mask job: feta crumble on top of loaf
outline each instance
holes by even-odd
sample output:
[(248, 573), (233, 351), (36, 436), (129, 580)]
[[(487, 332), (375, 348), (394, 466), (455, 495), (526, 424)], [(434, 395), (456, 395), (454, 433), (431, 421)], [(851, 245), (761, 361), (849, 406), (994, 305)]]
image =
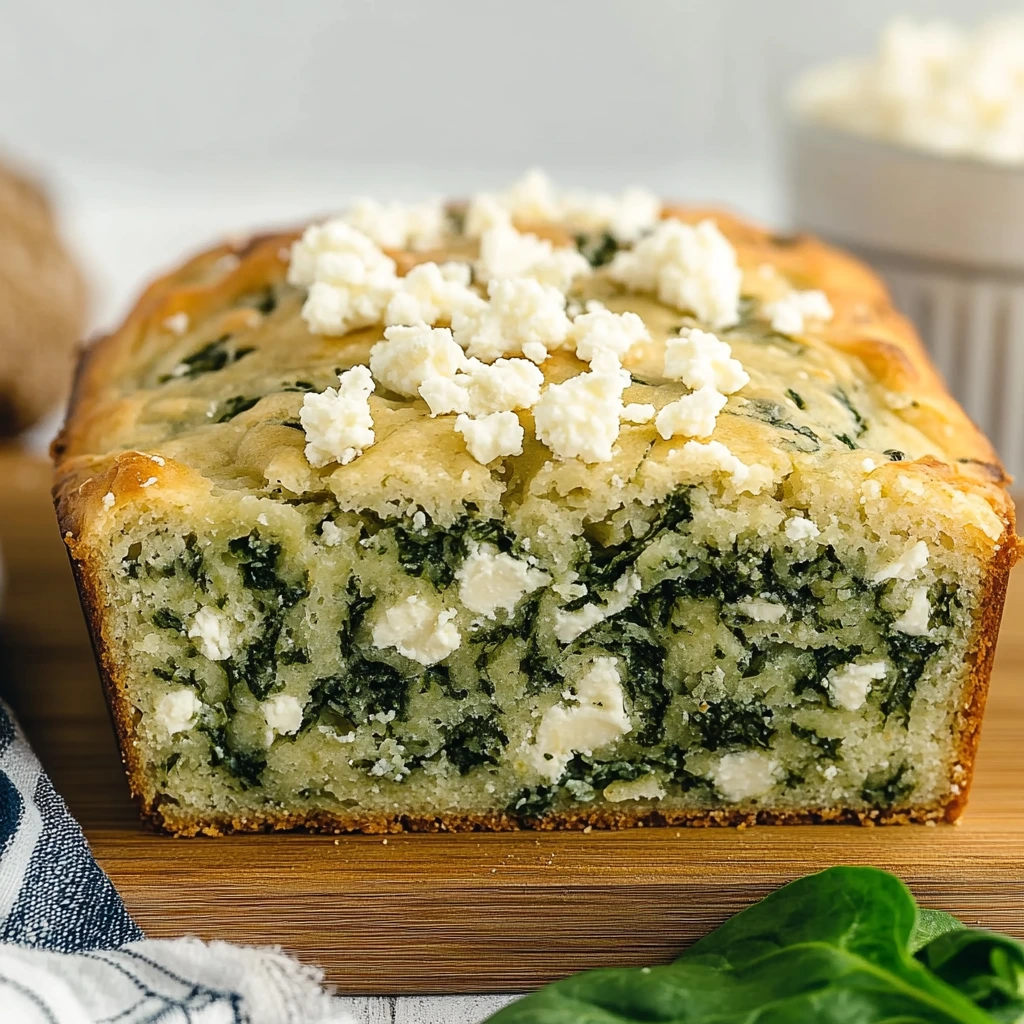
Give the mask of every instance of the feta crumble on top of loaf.
[[(660, 437), (705, 441), (713, 436), (719, 413), (751, 380), (729, 345), (712, 331), (738, 322), (741, 274), (733, 247), (710, 218), (694, 226), (661, 217), (660, 203), (638, 189), (616, 197), (560, 193), (543, 174), (532, 172), (504, 193), (475, 196), (464, 213), (463, 228), (480, 242), (476, 260), (417, 263), (402, 277), (383, 246), (417, 248), (445, 241), (443, 207), (430, 216), (422, 204), (407, 208), (360, 202), (346, 216), (310, 227), (292, 248), (289, 281), (309, 289), (302, 314), (311, 331), (335, 337), (365, 326), (371, 318), (387, 324), (370, 353), (369, 372), (357, 367), (340, 375), (341, 388), (307, 395), (301, 417), (311, 466), (347, 465), (375, 442), (367, 399), (375, 387), (406, 397), (421, 397), (434, 417), (452, 417), (452, 427), (475, 460), (487, 465), (522, 453), (526, 432), (520, 414), (529, 412), (534, 435), (558, 459), (597, 463), (612, 461), (623, 423), (640, 424), (654, 420)], [(689, 391), (659, 410), (647, 403), (624, 403), (623, 394), (634, 381), (626, 365), (631, 352), (651, 340), (646, 324), (634, 311), (613, 312), (594, 299), (582, 306), (571, 297), (574, 281), (594, 272), (575, 244), (560, 245), (516, 225), (558, 223), (580, 230), (604, 232), (618, 247), (606, 270), (611, 279), (631, 291), (655, 293), (660, 300), (698, 319), (704, 327), (683, 326), (665, 345), (664, 378), (681, 382)], [(833, 313), (823, 292), (791, 289), (763, 310), (780, 334), (800, 334), (807, 320), (827, 321)], [(742, 487), (750, 470), (718, 448), (682, 448), (713, 471), (723, 468)], [(590, 367), (564, 380), (546, 381), (542, 365), (557, 351), (569, 351)]]

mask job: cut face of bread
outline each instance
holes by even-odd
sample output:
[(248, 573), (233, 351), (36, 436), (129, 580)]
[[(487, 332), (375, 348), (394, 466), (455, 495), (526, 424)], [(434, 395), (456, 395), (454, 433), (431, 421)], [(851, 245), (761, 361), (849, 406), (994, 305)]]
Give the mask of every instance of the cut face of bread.
[[(57, 499), (135, 792), (154, 821), (179, 834), (290, 826), (364, 830), (541, 827), (698, 822), (956, 818), (966, 797), (1006, 577), (1016, 552), (1012, 513), (993, 454), (937, 383), (914, 338), (861, 267), (811, 241), (779, 240), (719, 217), (743, 274), (735, 320), (710, 307), (696, 320), (694, 298), (650, 290), (594, 256), (595, 238), (581, 234), (579, 248), (598, 266), (564, 286), (570, 309), (637, 314), (642, 321), (575, 325), (577, 347), (553, 345), (516, 379), (523, 405), (496, 409), (494, 374), (465, 366), (422, 394), (416, 368), (445, 354), (375, 323), (325, 335), (299, 317), (316, 286), (286, 283), (289, 237), (257, 241), (229, 260), (214, 252), (153, 287), (124, 329), (89, 354), (58, 456)], [(826, 289), (832, 307), (813, 330), (779, 305), (779, 279)], [(612, 375), (627, 372), (607, 459), (599, 457), (606, 420), (575, 430), (565, 410), (602, 408)], [(520, 450), (481, 461), (472, 446), (497, 414), (518, 420)], [(700, 368), (686, 353), (703, 344), (721, 408), (697, 409)], [(477, 282), (478, 306), (458, 293), (472, 318), (498, 317), (498, 299)], [(442, 255), (474, 260), (480, 244), (457, 233)], [(430, 413), (448, 389), (477, 410)], [(599, 326), (617, 361), (585, 351)], [(340, 408), (354, 394), (353, 404), (315, 428), (312, 407)], [(394, 253), (399, 275), (428, 256)], [(711, 415), (707, 434), (672, 428)], [(696, 337), (714, 318), (718, 350)], [(180, 312), (188, 326), (180, 332), (165, 325)]]

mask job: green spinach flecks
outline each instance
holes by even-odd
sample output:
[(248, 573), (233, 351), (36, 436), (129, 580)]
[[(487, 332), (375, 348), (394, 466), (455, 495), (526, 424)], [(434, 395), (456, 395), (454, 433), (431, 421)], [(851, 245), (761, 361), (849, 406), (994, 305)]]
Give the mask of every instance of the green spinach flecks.
[(349, 579), (346, 589), (346, 595), (348, 599), (348, 615), (339, 632), (343, 654), (347, 654), (353, 643), (354, 637), (376, 599), (375, 595), (362, 596), (360, 588), (359, 580), (354, 576)]
[(217, 415), (213, 422), (220, 424), (229, 421), (240, 414), (252, 408), (261, 400), (261, 396), (252, 397), (234, 396), (224, 401), (219, 407)]
[(262, 700), (271, 692), (277, 681), (277, 645), (282, 632), (286, 612), (309, 594), (305, 582), (291, 585), (278, 574), (278, 562), (281, 552), (281, 544), (264, 540), (255, 529), (249, 535), (228, 541), (228, 549), (238, 557), (243, 582), (248, 589), (260, 592), (260, 607), (264, 614), (259, 633), (224, 665), (232, 684), (245, 683), (256, 698)]
[(845, 648), (832, 645), (824, 645), (804, 652), (801, 659), (805, 667), (794, 683), (794, 693), (799, 696), (810, 690), (823, 695), (828, 695), (827, 677), (833, 671), (851, 662), (863, 652), (863, 648), (857, 644)]
[(833, 394), (836, 401), (845, 408), (852, 418), (855, 425), (855, 432), (858, 437), (864, 434), (868, 427), (867, 421), (853, 402), (846, 391), (841, 387), (837, 387)]
[(555, 794), (555, 788), (550, 786), (538, 786), (524, 789), (514, 796), (507, 810), (510, 815), (526, 819), (535, 819), (541, 817), (550, 810)]
[(905, 724), (909, 723), (910, 711), (918, 683), (931, 658), (941, 649), (941, 645), (922, 636), (915, 636), (893, 630), (884, 637), (890, 657), (896, 667), (897, 673), (895, 681), (890, 685), (880, 704), (880, 708), (886, 717), (894, 715)]
[(474, 544), (492, 543), (502, 552), (511, 551), (515, 539), (497, 520), (468, 516), (464, 516), (448, 527), (437, 526), (426, 517), (423, 526), (413, 526), (408, 519), (389, 520), (384, 523), (381, 534), (390, 529), (393, 536), (400, 565), (407, 574), (426, 579), (438, 589), (448, 586)]
[(703, 711), (691, 714), (690, 720), (700, 734), (701, 744), (706, 750), (715, 751), (728, 747), (761, 747), (767, 749), (775, 732), (771, 724), (773, 716), (769, 708), (756, 701), (742, 704), (728, 698), (708, 705)]
[(589, 555), (578, 567), (581, 580), (592, 590), (607, 589), (616, 582), (626, 567), (634, 563), (641, 553), (662, 534), (673, 531), (693, 518), (688, 489), (678, 489), (656, 508), (655, 516), (646, 532), (638, 536), (632, 536), (621, 544), (604, 546), (588, 538)]
[(162, 608), (156, 611), (153, 616), (152, 621), (158, 628), (171, 630), (184, 635), (185, 630), (182, 620), (168, 609)]
[(822, 736), (814, 729), (801, 726), (793, 721), (790, 726), (792, 735), (807, 742), (821, 752), (822, 758), (835, 762), (840, 758), (840, 750), (843, 740), (839, 738)]
[(305, 722), (315, 721), (324, 708), (328, 708), (355, 725), (366, 723), (371, 715), (392, 713), (400, 718), (404, 713), (409, 684), (396, 669), (384, 663), (368, 660), (355, 653), (345, 661), (342, 671), (334, 675), (317, 679), (311, 692), (305, 715)]
[(884, 810), (894, 808), (913, 791), (913, 782), (907, 778), (908, 766), (904, 763), (893, 769), (881, 769), (868, 774), (861, 788), (861, 798), (872, 807)]
[(215, 766), (223, 766), (241, 785), (243, 789), (255, 788), (262, 785), (262, 774), (266, 767), (266, 758), (261, 752), (240, 750), (232, 747), (228, 740), (224, 725), (202, 727), (209, 737), (211, 748), (210, 763)]
[(463, 776), (474, 768), (486, 763), (497, 765), (508, 741), (507, 737), (493, 718), (475, 715), (471, 715), (445, 731), (445, 752), (448, 759)]
[[(444, 695), (454, 700), (461, 700), (468, 696), (468, 690), (455, 685), (451, 678), (450, 667), (438, 664), (429, 667), (424, 671), (423, 680), (426, 689), (435, 684)], [(477, 666), (482, 676), (486, 676), (486, 668), (480, 668), (481, 662), (485, 662), (488, 653), (485, 649), (477, 658)]]
[(577, 235), (575, 239), (578, 251), (585, 257), (592, 267), (596, 268), (609, 264), (619, 250), (619, 245), (614, 236), (607, 232), (583, 234)]
[(768, 424), (779, 430), (797, 435), (800, 440), (793, 438), (789, 440), (800, 450), (806, 452), (819, 451), (821, 444), (819, 436), (809, 427), (793, 423), (786, 416), (786, 410), (779, 403), (765, 399), (749, 399), (744, 408), (752, 417)]
[(588, 630), (576, 643), (583, 646), (598, 645), (619, 658), (624, 664), (623, 682), (632, 702), (635, 714), (640, 717), (641, 723), (636, 730), (636, 740), (645, 745), (654, 745), (662, 739), (665, 731), (665, 712), (671, 699), (671, 692), (666, 685), (664, 677), (665, 650), (646, 627), (630, 619), (628, 610)]
[(232, 335), (224, 334), (205, 345), (194, 353), (184, 358), (169, 374), (161, 379), (161, 383), (172, 379), (191, 379), (205, 374), (219, 371), (254, 351), (252, 347), (236, 347), (232, 341)]

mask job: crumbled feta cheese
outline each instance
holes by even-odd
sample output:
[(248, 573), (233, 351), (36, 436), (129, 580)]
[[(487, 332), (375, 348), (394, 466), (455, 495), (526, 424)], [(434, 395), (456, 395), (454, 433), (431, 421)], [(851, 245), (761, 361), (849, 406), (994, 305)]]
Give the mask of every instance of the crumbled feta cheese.
[(784, 335), (797, 335), (803, 333), (808, 319), (819, 321), (823, 323), (830, 321), (834, 315), (832, 307), (825, 293), (820, 290), (792, 290), (780, 299), (765, 305), (765, 313), (770, 320), (772, 329)]
[(661, 221), (651, 234), (640, 240), (633, 249), (617, 253), (610, 266), (611, 276), (635, 291), (654, 291), (663, 302), (681, 310), (693, 312), (698, 319), (716, 328), (730, 326), (738, 322), (741, 275), (734, 249), (712, 220), (705, 220), (694, 227), (673, 218)]
[(969, 157), (1001, 163), (1024, 163), (1024, 138), (1020, 129), (1024, 110), (1024, 21), (1014, 15), (993, 19), (970, 32), (931, 18), (921, 21), (899, 18), (886, 25), (877, 53), (870, 59), (846, 60), (814, 70), (800, 82), (794, 100), (802, 115), (836, 128), (950, 156)]
[(912, 580), (926, 565), (929, 559), (929, 551), (927, 545), (923, 540), (910, 544), (901, 555), (874, 574), (873, 583), (881, 583), (891, 579)]
[(324, 544), (329, 547), (333, 547), (340, 544), (344, 536), (343, 532), (335, 523), (330, 520), (325, 520), (321, 525), (321, 538)]
[(471, 269), (467, 263), (449, 262), (439, 265), (432, 261), (414, 266), (397, 284), (397, 289), (388, 303), (384, 317), (386, 325), (424, 323), (433, 325), (441, 321), (450, 323), (457, 312), (467, 314), (481, 311), (486, 305), (485, 300), (470, 287)]
[(750, 619), (759, 622), (778, 622), (786, 616), (787, 609), (785, 605), (761, 599), (751, 599), (738, 602), (736, 606), (739, 611)]
[(522, 454), (523, 448), (524, 431), (515, 413), (510, 411), (492, 413), (475, 419), (461, 413), (456, 419), (455, 430), (463, 436), (468, 450), (477, 461), (485, 465), (500, 457), (512, 456)]
[(626, 189), (618, 196), (571, 193), (563, 195), (559, 220), (577, 233), (594, 234), (606, 232), (619, 242), (634, 242), (656, 225), (660, 219), (662, 207), (660, 199), (652, 193), (642, 188), (632, 187)]
[(461, 645), (461, 636), (455, 624), (451, 621), (457, 614), (455, 610), (445, 610), (435, 606), (422, 597), (412, 595), (387, 610), (372, 628), (372, 637), (374, 645), (379, 648), (393, 647), (402, 655), (425, 666), (432, 665), (442, 660)]
[(759, 493), (773, 482), (773, 474), (769, 467), (756, 464), (747, 465), (734, 455), (727, 446), (717, 441), (706, 442), (688, 441), (678, 450), (673, 453), (673, 461), (683, 463), (685, 468), (697, 477), (723, 473), (737, 490), (755, 494)]
[(551, 588), (554, 592), (566, 602), (570, 602), (578, 598), (586, 595), (587, 590), (586, 586), (575, 582), (578, 578), (578, 574), (570, 570), (559, 582), (553, 584)]
[(641, 580), (637, 573), (626, 573), (617, 580), (610, 592), (602, 593), (603, 603), (592, 603), (568, 612), (558, 609), (554, 613), (554, 633), (559, 642), (564, 645), (572, 642), (595, 625), (626, 609), (634, 597), (641, 590)]
[(328, 388), (322, 393), (306, 393), (300, 413), (300, 421), (306, 436), (305, 455), (311, 466), (319, 468), (336, 461), (343, 465), (348, 464), (374, 443), (375, 438), (369, 404), (369, 395), (375, 389), (370, 372), (365, 366), (359, 365), (339, 375), (339, 389)]
[(570, 331), (570, 341), (574, 345), (577, 357), (589, 363), (598, 352), (610, 352), (621, 361), (634, 345), (650, 340), (650, 335), (643, 321), (636, 313), (630, 312), (618, 314), (602, 308), (575, 316)]
[[(621, 414), (622, 421), (637, 424), (644, 424), (650, 422), (655, 416), (655, 408), (652, 404), (630, 403), (625, 405)], [(621, 486), (621, 482), (615, 486)]]
[(472, 197), (466, 209), (463, 221), (463, 233), (469, 238), (479, 238), (487, 231), (495, 227), (512, 225), (512, 216), (496, 195), (489, 193), (478, 193)]
[(511, 614), (521, 598), (550, 582), (550, 578), (546, 573), (531, 567), (528, 563), (498, 550), (494, 545), (484, 544), (473, 547), (457, 573), (460, 600), (471, 611), (491, 619), (501, 610)]
[(109, 491), (103, 496), (102, 503), (104, 508), (108, 510), (114, 506), (116, 499), (114, 493)]
[(791, 516), (785, 523), (784, 531), (788, 539), (795, 543), (805, 540), (815, 539), (819, 536), (820, 531), (815, 523), (809, 519), (801, 516)]
[(484, 280), (529, 277), (543, 284), (554, 287), (563, 293), (567, 291), (575, 278), (591, 273), (590, 263), (574, 248), (555, 248), (549, 240), (541, 239), (534, 235), (521, 233), (509, 224), (496, 224), (483, 232), (480, 239), (480, 251), (476, 266), (478, 276)]
[(510, 219), (515, 218), (525, 222), (551, 222), (560, 219), (560, 205), (552, 182), (543, 171), (534, 167), (504, 191), (496, 194), (485, 193), (472, 198), (467, 216), (467, 224), (475, 227), (486, 220), (477, 212), (477, 207), (483, 204), (490, 209), (501, 209)]
[(202, 703), (193, 691), (187, 687), (163, 694), (156, 703), (155, 712), (156, 723), (170, 735), (190, 729), (195, 723), (196, 717), (202, 707)]
[(624, 707), (624, 696), (615, 659), (610, 657), (598, 657), (576, 686), (576, 703), (569, 706), (559, 703), (546, 710), (537, 728), (536, 741), (531, 752), (534, 768), (552, 783), (560, 777), (569, 761), (575, 753), (591, 754), (594, 750), (605, 747), (630, 731), (632, 727)]
[(147, 488), (152, 486), (158, 483), (158, 478), (155, 476), (151, 476), (141, 483), (140, 486), (142, 488)]
[(234, 653), (235, 642), (228, 624), (228, 619), (213, 608), (204, 606), (197, 611), (188, 631), (188, 637), (199, 640), (200, 654), (212, 661), (224, 661)]
[(464, 384), (468, 392), (468, 407), (465, 411), (474, 416), (532, 408), (539, 400), (544, 377), (535, 364), (525, 359), (511, 359), (501, 358), (489, 365), (472, 357), (456, 381)]
[(287, 281), (293, 285), (309, 288), (302, 314), (311, 331), (326, 335), (342, 335), (351, 330), (381, 321), (387, 304), (398, 287), (395, 263), (365, 235), (339, 219), (308, 227), (302, 238), (293, 245)]
[(618, 196), (580, 192), (559, 193), (545, 174), (533, 169), (503, 193), (478, 195), (471, 201), (466, 218), (466, 232), (472, 236), (478, 235), (495, 223), (497, 212), (525, 223), (560, 223), (578, 233), (594, 234), (606, 232), (620, 242), (633, 241), (655, 225), (661, 214), (661, 201), (650, 192), (639, 188), (628, 188)]
[(753, 750), (724, 754), (711, 771), (710, 775), (716, 789), (727, 802), (736, 803), (761, 796), (768, 792), (776, 783), (777, 763), (765, 752)]
[(386, 389), (407, 397), (417, 396), (420, 386), (429, 380), (439, 378), (451, 378), (466, 365), (466, 355), (454, 340), (450, 328), (433, 328), (422, 322), (410, 326), (396, 325), (387, 327), (384, 332), (385, 340), (377, 343), (370, 350), (369, 366), (374, 378)]
[(713, 433), (718, 415), (729, 399), (712, 386), (705, 386), (664, 406), (657, 415), (655, 423), (660, 436), (666, 440), (678, 435), (694, 437), (707, 437)]
[(303, 718), (303, 707), (295, 697), (287, 694), (277, 694), (260, 704), (267, 724), (267, 744), (269, 745), (275, 735), (292, 735), (298, 732), (302, 724)]
[(883, 660), (867, 663), (851, 663), (832, 670), (825, 679), (832, 702), (837, 706), (852, 711), (858, 710), (863, 706), (873, 681), (884, 679), (886, 675), (886, 664)]
[(631, 781), (621, 780), (610, 783), (603, 791), (603, 797), (610, 802), (621, 802), (629, 800), (660, 800), (666, 795), (666, 791), (656, 776), (652, 775), (646, 775)]
[(419, 388), (419, 395), (426, 402), (432, 417), (452, 413), (468, 413), (470, 408), (470, 394), (463, 377), (433, 377), (423, 382)]
[(376, 244), (384, 248), (423, 250), (441, 246), (446, 233), (447, 220), (444, 206), (437, 200), (413, 204), (394, 202), (384, 204), (369, 198), (362, 198), (357, 200), (343, 217), (344, 221), (370, 238)]
[(453, 317), (452, 326), (454, 337), (470, 356), (488, 361), (507, 355), (524, 353), (535, 362), (542, 362), (551, 350), (564, 347), (571, 324), (565, 312), (565, 295), (556, 288), (525, 276), (491, 281), (488, 286), (489, 303), (482, 309), (457, 311)]
[(692, 389), (713, 387), (725, 394), (732, 394), (744, 387), (750, 379), (739, 360), (732, 358), (730, 345), (712, 333), (693, 328), (682, 328), (678, 337), (667, 338), (664, 365), (665, 374), (669, 379), (680, 380)]
[(872, 473), (877, 467), (877, 465), (872, 458), (866, 458), (862, 460), (861, 467), (865, 473)]
[(894, 620), (893, 627), (905, 634), (919, 636), (928, 634), (931, 611), (927, 586), (917, 586), (911, 592), (911, 603), (901, 616)]
[(182, 336), (188, 331), (190, 324), (190, 317), (185, 311), (179, 311), (165, 318), (162, 323), (163, 328), (172, 333), (178, 336)]
[(631, 381), (630, 374), (617, 365), (617, 361), (606, 356), (594, 359), (591, 371), (579, 374), (560, 384), (549, 385), (534, 408), (536, 436), (560, 458), (579, 458), (588, 463), (611, 461), (613, 447), (619, 435), (621, 419), (625, 409), (621, 396)]

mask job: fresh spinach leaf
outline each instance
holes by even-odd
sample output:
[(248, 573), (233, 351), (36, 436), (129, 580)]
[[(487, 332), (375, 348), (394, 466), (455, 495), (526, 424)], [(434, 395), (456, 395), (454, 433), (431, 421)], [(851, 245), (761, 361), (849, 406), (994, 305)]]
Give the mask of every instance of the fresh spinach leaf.
[(992, 1019), (1003, 1022), (1018, 1022), (1024, 1019), (1024, 947), (1017, 941), (991, 932), (969, 929), (948, 915), (941, 915), (949, 926), (915, 953), (916, 958), (938, 977), (990, 1014)]
[(1024, 950), (1014, 941), (964, 929), (944, 932), (917, 950), (919, 938), (949, 922), (923, 921), (908, 889), (896, 877), (870, 867), (837, 867), (796, 881), (732, 918), (669, 965), (634, 969), (604, 969), (564, 979), (505, 1008), (490, 1019), (491, 1024), (806, 1024), (982, 1024), (1020, 1019)]

